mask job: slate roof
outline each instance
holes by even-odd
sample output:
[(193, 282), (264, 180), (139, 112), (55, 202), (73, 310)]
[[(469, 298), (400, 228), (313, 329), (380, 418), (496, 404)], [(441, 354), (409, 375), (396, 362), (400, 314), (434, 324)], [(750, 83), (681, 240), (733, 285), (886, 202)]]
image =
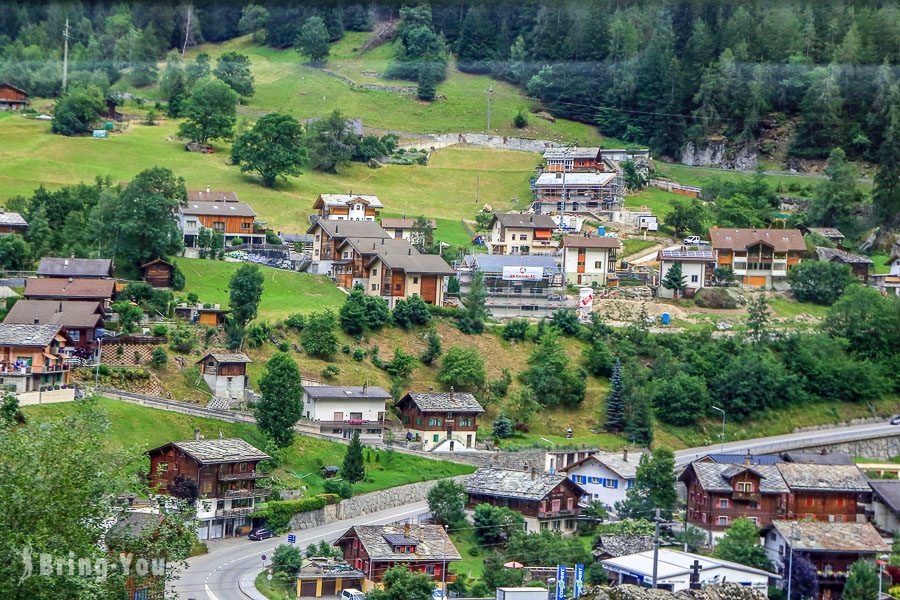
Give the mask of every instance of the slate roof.
[(391, 398), (391, 395), (381, 387), (373, 386), (310, 386), (304, 387), (304, 391), (310, 398), (317, 399), (361, 399), (384, 400)]
[(817, 490), (846, 491), (851, 492), (867, 492), (871, 490), (863, 473), (854, 465), (832, 465), (793, 463), (785, 462), (774, 466), (781, 474), (784, 480), (793, 491)]
[(212, 351), (214, 352), (209, 352), (196, 362), (199, 363), (204, 361), (209, 357), (211, 357), (219, 363), (250, 363), (253, 361), (243, 353), (234, 353), (218, 352)]
[(745, 464), (749, 455), (749, 461), (751, 465), (772, 465), (784, 461), (779, 455), (760, 455), (711, 453), (700, 459), (701, 461), (728, 464)]
[(291, 243), (312, 243), (315, 237), (310, 234), (293, 234), (283, 233), (285, 234), (280, 234), (280, 236), (284, 242)]
[(373, 208), (383, 208), (383, 205), (379, 198), (375, 195), (351, 194), (320, 194), (315, 203), (313, 208), (318, 208), (323, 205), (332, 206), (344, 206), (352, 203), (358, 199), (363, 201)]
[(41, 259), (37, 272), (38, 276), (53, 277), (86, 277), (103, 278), (110, 277), (112, 270), (111, 260), (105, 259), (61, 258), (46, 257)]
[(540, 267), (544, 269), (545, 275), (553, 275), (561, 273), (560, 267), (552, 255), (504, 255), (480, 254), (473, 256), (468, 256), (464, 259), (466, 263), (475, 265), (477, 269), (486, 274), (501, 274), (504, 267)]
[(31, 324), (56, 325), (68, 328), (81, 328), (96, 327), (102, 319), (100, 312), (100, 303), (96, 301), (27, 300), (18, 300), (10, 310), (3, 322), (8, 323)]
[(622, 247), (622, 242), (617, 238), (601, 236), (595, 236), (571, 235), (569, 236), (564, 236), (562, 242), (562, 247), (585, 248), (603, 248), (618, 249)]
[(20, 213), (7, 211), (0, 209), (0, 224), (9, 227), (27, 227), (28, 225), (27, 221), (22, 217)]
[(603, 466), (612, 471), (624, 479), (632, 479), (636, 478), (636, 470), (643, 453), (628, 453), (627, 459), (622, 453), (597, 453), (588, 456), (559, 470), (562, 472), (569, 472), (582, 465), (589, 462), (595, 462)]
[(693, 470), (702, 488), (708, 492), (729, 492), (733, 491), (729, 478), (745, 470), (751, 470), (760, 476), (760, 493), (780, 494), (790, 492), (788, 486), (778, 470), (778, 465), (757, 465), (749, 466), (724, 463), (700, 462), (695, 461), (686, 467), (679, 478), (683, 480), (689, 472), (689, 470)]
[(654, 537), (650, 535), (620, 534), (601, 534), (593, 547), (592, 554), (596, 557), (607, 556), (612, 557), (616, 557), (648, 551), (653, 549), (654, 545)]
[[(371, 560), (384, 561), (411, 562), (430, 560), (458, 561), (462, 558), (442, 525), (425, 525), (411, 524), (408, 531), (401, 525), (359, 525), (351, 528), (340, 537), (338, 543), (346, 539), (358, 538)], [(390, 543), (386, 540), (384, 536), (396, 536), (407, 537), (415, 541), (415, 553), (396, 553)]]
[(869, 484), (873, 491), (876, 497), (892, 511), (896, 514), (900, 514), (900, 480), (870, 480)]
[[(853, 552), (863, 554), (873, 554), (890, 551), (890, 545), (884, 542), (877, 530), (869, 523), (833, 523), (822, 521), (796, 521), (774, 520), (771, 525), (783, 537), (793, 550), (817, 552)], [(799, 538), (793, 537), (792, 529)]]
[(138, 512), (130, 511), (120, 516), (107, 532), (105, 539), (106, 543), (113, 546), (118, 543), (127, 541), (128, 539), (141, 537), (146, 533), (153, 531), (164, 521), (165, 515), (157, 513)]
[(189, 202), (220, 202), (231, 202), (235, 203), (239, 202), (236, 192), (230, 191), (204, 190), (187, 190), (187, 198)]
[(315, 220), (306, 233), (313, 233), (317, 227), (321, 227), (324, 233), (333, 238), (391, 238), (380, 224), (374, 221), (357, 221), (319, 219)]
[(608, 185), (617, 177), (617, 173), (567, 173), (558, 177), (556, 173), (545, 173), (541, 174), (535, 182), (533, 186), (537, 188), (544, 187), (552, 187), (563, 186), (567, 187), (578, 186), (598, 186), (602, 187)]
[(456, 271), (439, 255), (433, 254), (422, 254), (414, 253), (406, 254), (386, 253), (388, 254), (379, 255), (370, 262), (370, 266), (376, 260), (380, 260), (393, 270), (400, 270), (410, 274), (428, 274), (448, 276), (456, 275)]
[(0, 325), (0, 346), (15, 346), (36, 347), (43, 348), (49, 346), (61, 329), (61, 325), (49, 324), (44, 325), (24, 324), (14, 324), (5, 322)]
[[(384, 228), (401, 229), (411, 229), (415, 226), (416, 219), (408, 218), (381, 218), (381, 223)], [(431, 228), (434, 229), (437, 227), (435, 219), (429, 219), (428, 222)]]
[(780, 455), (784, 462), (829, 465), (855, 465), (852, 459), (848, 454), (842, 453), (800, 452), (785, 452)]
[(484, 412), (484, 410), (472, 394), (456, 392), (442, 393), (418, 393), (410, 392), (400, 401), (403, 402), (409, 399), (421, 412), (451, 412), (472, 413), (479, 414)]
[(805, 252), (806, 246), (801, 232), (797, 229), (748, 229), (712, 228), (709, 232), (711, 244), (714, 249), (745, 250), (759, 242), (763, 242), (773, 247), (775, 252), (786, 252), (790, 251)]
[(816, 247), (815, 251), (819, 261), (835, 261), (850, 264), (857, 264), (874, 265), (873, 261), (868, 257), (852, 254), (843, 250), (824, 247)]
[(250, 217), (256, 217), (257, 213), (246, 203), (233, 201), (190, 201), (179, 209), (183, 215), (194, 215), (201, 216), (220, 215)]
[(810, 227), (806, 229), (811, 233), (815, 233), (829, 239), (844, 239), (845, 237), (837, 228), (823, 227), (820, 228), (816, 227)]
[(111, 279), (76, 278), (71, 280), (53, 277), (55, 278), (31, 278), (26, 280), (25, 290), (24, 294), (26, 298), (56, 298), (77, 299), (81, 298), (100, 299), (107, 299), (112, 297), (114, 291), (115, 281)]
[(561, 483), (567, 482), (580, 491), (581, 488), (563, 475), (540, 472), (486, 468), (479, 468), (476, 472), (466, 479), (465, 486), (467, 493), (501, 498), (513, 498), (534, 501), (539, 501), (546, 497), (551, 491)]
[(228, 438), (224, 439), (211, 439), (171, 442), (147, 452), (149, 454), (172, 445), (202, 464), (216, 464), (236, 462), (265, 460), (271, 457), (240, 438)]
[(402, 239), (382, 238), (346, 238), (337, 248), (340, 249), (345, 245), (349, 245), (361, 255), (404, 254), (411, 253), (417, 255), (421, 253), (406, 240)]
[(543, 155), (545, 159), (561, 160), (569, 158), (590, 159), (597, 159), (600, 154), (600, 147), (560, 147), (558, 148), (550, 148), (544, 151)]
[(545, 215), (528, 213), (496, 213), (493, 218), (490, 226), (493, 227), (494, 222), (499, 221), (504, 228), (540, 229), (555, 229), (557, 226), (554, 220), (549, 215)]

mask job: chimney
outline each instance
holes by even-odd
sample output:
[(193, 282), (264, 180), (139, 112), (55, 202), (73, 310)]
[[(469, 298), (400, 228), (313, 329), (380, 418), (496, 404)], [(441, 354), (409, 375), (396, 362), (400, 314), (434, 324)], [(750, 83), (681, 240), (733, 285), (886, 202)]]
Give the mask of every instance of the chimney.
[(197, 428), (195, 428), (194, 431), (194, 437), (195, 441), (199, 441), (201, 438), (200, 430)]
[(410, 529), (410, 525), (408, 522), (404, 524), (404, 533), (405, 537), (409, 538), (411, 532)]
[(211, 191), (211, 189), (209, 185), (208, 185), (206, 189), (206, 192), (209, 194)]
[(39, 325), (40, 323), (38, 318), (34, 318), (33, 320), (33, 324), (35, 325)]
[(408, 255), (412, 256), (411, 255), (411, 249), (412, 248), (408, 249)]
[(222, 440), (223, 438), (223, 432), (220, 430), (219, 429), (218, 436), (219, 434), (219, 439)]
[(428, 389), (429, 392), (433, 392), (434, 390), (433, 386), (429, 386)]
[(335, 234), (338, 234), (339, 232), (339, 225), (336, 224), (335, 227)]
[(69, 283), (72, 283), (73, 282), (73, 278), (71, 277), (69, 277), (68, 280)]
[(454, 388), (452, 385), (450, 388), (450, 397), (452, 400), (454, 392)]
[(751, 454), (749, 450), (748, 450), (744, 458), (744, 464), (749, 467), (752, 463)]
[(530, 471), (532, 481), (536, 479), (536, 471), (534, 467), (532, 467)]
[(623, 461), (627, 462), (628, 460), (628, 451), (627, 447), (623, 449)]
[(364, 383), (362, 387), (362, 393), (363, 395), (367, 394), (367, 381)]
[(66, 259), (64, 261), (64, 266), (67, 267), (69, 266), (69, 261), (70, 260)]

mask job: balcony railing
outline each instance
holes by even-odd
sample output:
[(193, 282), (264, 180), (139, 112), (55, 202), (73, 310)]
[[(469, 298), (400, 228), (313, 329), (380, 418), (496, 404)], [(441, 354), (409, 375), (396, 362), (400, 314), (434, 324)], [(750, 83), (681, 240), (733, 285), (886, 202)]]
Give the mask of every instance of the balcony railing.
[(216, 510), (215, 515), (217, 517), (226, 517), (224, 518), (233, 517), (244, 516), (249, 514), (255, 511), (256, 509), (252, 507), (244, 507), (246, 508), (228, 509), (220, 510)]
[(219, 497), (231, 499), (239, 499), (256, 497), (269, 495), (272, 489), (255, 487), (251, 489), (227, 490)]
[(538, 511), (538, 518), (553, 518), (573, 516), (577, 516), (578, 510), (576, 509), (563, 509), (555, 511)]
[(757, 502), (761, 501), (761, 494), (758, 492), (734, 491), (731, 497), (736, 501), (752, 501)]
[(218, 479), (222, 482), (261, 479), (267, 477), (267, 475), (263, 473), (254, 471), (248, 471), (246, 472), (221, 473)]
[(59, 363), (61, 364), (46, 366), (47, 365), (25, 366), (17, 368), (9, 364), (0, 364), (0, 374), (9, 375), (21, 375), (40, 374), (59, 373), (70, 370), (70, 365), (66, 363)]

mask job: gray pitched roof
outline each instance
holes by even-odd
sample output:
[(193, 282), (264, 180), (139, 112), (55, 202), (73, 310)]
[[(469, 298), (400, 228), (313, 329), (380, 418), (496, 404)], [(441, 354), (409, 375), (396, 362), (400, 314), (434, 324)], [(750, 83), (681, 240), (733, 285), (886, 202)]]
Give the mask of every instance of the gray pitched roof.
[(235, 191), (226, 191), (208, 190), (187, 190), (187, 198), (189, 202), (240, 202)]
[(570, 158), (589, 159), (597, 159), (600, 154), (600, 147), (579, 147), (567, 147), (549, 148), (543, 152), (544, 159), (558, 160)]
[(654, 546), (654, 537), (650, 535), (620, 534), (601, 534), (594, 545), (592, 552), (595, 557), (605, 556), (618, 557), (652, 550)]
[(682, 474), (683, 479), (691, 468), (696, 475), (702, 488), (708, 492), (729, 492), (733, 490), (729, 478), (745, 470), (750, 470), (760, 475), (760, 493), (789, 493), (789, 488), (777, 468), (780, 465), (755, 465), (751, 466), (723, 463), (701, 462), (695, 461), (688, 466)]
[[(261, 460), (265, 460), (271, 457), (240, 438), (228, 438), (224, 439), (211, 439), (171, 442), (172, 445), (202, 464), (213, 464)], [(169, 443), (147, 452), (151, 453), (169, 445)]]
[(456, 392), (442, 393), (418, 393), (410, 392), (400, 401), (402, 402), (409, 398), (412, 403), (422, 412), (451, 412), (474, 413), (481, 414), (484, 410), (472, 394)]
[(890, 551), (890, 545), (886, 544), (877, 531), (870, 523), (834, 523), (822, 521), (797, 521), (773, 520), (772, 526), (794, 550), (818, 552), (854, 552), (864, 554), (873, 554)]
[(822, 247), (816, 247), (815, 252), (819, 261), (835, 261), (850, 264), (859, 264), (874, 265), (873, 261), (869, 258), (864, 256), (852, 254), (846, 251), (832, 248)]
[(57, 324), (38, 325), (30, 324), (16, 324), (3, 322), (0, 326), (0, 346), (10, 346), (45, 347), (51, 344), (55, 337), (61, 331), (61, 326)]
[(110, 277), (112, 269), (111, 260), (105, 259), (61, 258), (46, 257), (41, 259), (37, 272), (38, 276), (57, 277)]
[(196, 362), (202, 362), (209, 357), (211, 357), (219, 363), (250, 363), (253, 361), (243, 353), (232, 353), (211, 351)]
[(533, 186), (537, 188), (546, 187), (558, 187), (563, 186), (567, 187), (590, 186), (594, 186), (603, 187), (608, 185), (617, 177), (617, 173), (580, 173), (576, 172), (562, 173), (554, 173), (546, 172), (541, 174), (535, 182)]
[(491, 227), (495, 221), (499, 221), (503, 227), (531, 229), (554, 229), (558, 226), (549, 215), (545, 215), (529, 213), (498, 213), (493, 216)]
[[(357, 525), (345, 532), (338, 541), (352, 538), (354, 533), (359, 539), (371, 560), (388, 560), (402, 562), (411, 562), (427, 560), (437, 560), (456, 561), (462, 558), (442, 525), (414, 525), (409, 525), (408, 533), (403, 525)], [(412, 539), (415, 543), (415, 553), (396, 553), (386, 537), (397, 536)]]
[(847, 453), (815, 452), (786, 452), (781, 455), (782, 460), (776, 461), (779, 462), (804, 463), (809, 464), (832, 465), (855, 465), (852, 459)]
[(810, 227), (806, 229), (812, 233), (820, 235), (826, 238), (839, 239), (843, 239), (846, 237), (837, 228), (825, 227)]
[(371, 265), (376, 260), (380, 260), (386, 265), (394, 270), (400, 270), (410, 274), (422, 274), (451, 276), (457, 273), (440, 255), (432, 254), (398, 254), (386, 253), (388, 254), (379, 255), (368, 263)]
[[(382, 218), (381, 221), (382, 226), (386, 228), (397, 229), (411, 229), (415, 226), (416, 219), (412, 218)], [(429, 219), (428, 222), (430, 228), (434, 229), (437, 227), (435, 219)]]
[(390, 254), (408, 254), (419, 255), (419, 251), (406, 240), (402, 239), (382, 238), (347, 238), (339, 245), (338, 250), (346, 245), (350, 246), (360, 254), (369, 256), (373, 255)]
[(824, 490), (862, 492), (867, 492), (871, 489), (865, 477), (856, 465), (830, 465), (795, 463), (786, 462), (775, 465), (786, 483), (793, 491), (800, 490)]
[(609, 469), (624, 479), (632, 479), (636, 478), (636, 470), (643, 453), (633, 452), (625, 456), (621, 453), (598, 453), (590, 455), (579, 461), (561, 469), (560, 472), (570, 472), (582, 465), (589, 462), (595, 462)]
[(10, 227), (27, 227), (28, 225), (27, 221), (22, 217), (20, 213), (6, 211), (0, 208), (0, 224)]
[(190, 201), (185, 205), (180, 208), (181, 213), (185, 215), (207, 216), (214, 215), (220, 215), (250, 217), (254, 217), (258, 214), (246, 203), (233, 201), (202, 201)]
[(466, 493), (503, 498), (514, 498), (535, 501), (539, 501), (546, 497), (552, 490), (563, 482), (567, 482), (577, 489), (582, 489), (563, 475), (541, 472), (512, 470), (488, 468), (480, 468), (465, 480)]
[(876, 497), (892, 511), (896, 514), (900, 514), (900, 480), (870, 480), (869, 483)]
[(320, 219), (315, 220), (306, 233), (313, 233), (316, 228), (320, 227), (327, 236), (334, 238), (391, 238), (380, 224), (374, 221), (356, 221)]
[(114, 546), (118, 543), (127, 541), (130, 539), (139, 538), (157, 529), (164, 520), (166, 516), (158, 513), (150, 513), (130, 511), (122, 514), (110, 528), (107, 532), (105, 540), (108, 545)]
[(771, 465), (784, 461), (779, 455), (752, 455), (735, 453), (733, 454), (711, 453), (702, 458), (708, 462), (727, 464), (745, 464), (749, 456), (749, 461), (751, 465)]
[(304, 387), (304, 391), (310, 398), (317, 399), (361, 399), (384, 400), (391, 398), (391, 395), (381, 387), (373, 386), (315, 386), (311, 385)]
[(30, 324), (57, 325), (69, 328), (79, 328), (96, 327), (102, 319), (99, 301), (26, 300), (19, 300), (10, 310), (3, 322), (8, 323)]

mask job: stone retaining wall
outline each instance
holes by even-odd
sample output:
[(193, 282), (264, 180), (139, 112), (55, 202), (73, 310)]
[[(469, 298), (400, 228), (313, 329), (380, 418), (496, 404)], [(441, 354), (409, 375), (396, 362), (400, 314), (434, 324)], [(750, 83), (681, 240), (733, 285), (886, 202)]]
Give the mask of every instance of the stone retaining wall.
[(824, 450), (830, 453), (845, 453), (851, 456), (887, 460), (900, 455), (900, 430), (898, 436), (874, 438), (849, 442), (827, 444), (819, 446), (810, 446), (802, 449), (806, 452), (818, 452)]

